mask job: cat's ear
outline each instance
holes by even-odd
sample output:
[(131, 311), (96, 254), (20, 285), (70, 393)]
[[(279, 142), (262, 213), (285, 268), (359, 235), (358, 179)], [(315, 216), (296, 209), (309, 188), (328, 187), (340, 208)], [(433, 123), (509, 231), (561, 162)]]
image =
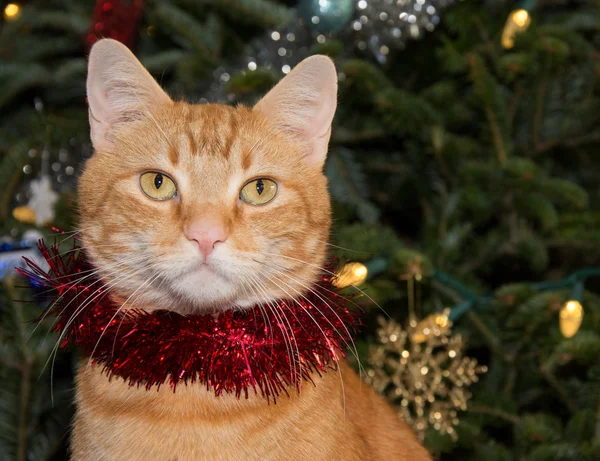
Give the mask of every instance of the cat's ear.
[(266, 95), (253, 108), (262, 112), (283, 130), (307, 142), (306, 160), (315, 165), (322, 166), (326, 158), (328, 144), (331, 132), (331, 125), (337, 103), (337, 78), (335, 66), (330, 58), (320, 55), (315, 55), (304, 60), (298, 65), (286, 76)]
[(99, 41), (92, 47), (89, 57), (87, 84), (87, 92), (92, 143), (97, 151), (109, 148), (112, 144), (112, 138), (111, 131), (123, 124), (146, 117), (157, 105), (172, 104), (171, 100), (149, 73), (126, 46), (114, 40), (104, 39)]

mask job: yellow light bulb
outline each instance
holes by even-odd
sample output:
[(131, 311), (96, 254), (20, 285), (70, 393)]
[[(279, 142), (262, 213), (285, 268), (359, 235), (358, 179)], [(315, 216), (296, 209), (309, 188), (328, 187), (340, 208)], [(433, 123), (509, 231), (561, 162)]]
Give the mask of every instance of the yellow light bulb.
[(579, 329), (582, 322), (583, 314), (583, 308), (579, 301), (573, 300), (569, 300), (564, 304), (559, 313), (559, 324), (562, 335), (566, 338), (570, 338), (574, 336)]
[(358, 279), (364, 279), (367, 275), (368, 272), (367, 267), (361, 264), (358, 264), (354, 266), (353, 271), (354, 276)]
[(531, 22), (531, 18), (528, 12), (522, 8), (518, 10), (514, 11), (510, 14), (504, 27), (501, 39), (502, 46), (506, 49), (511, 49), (514, 45), (515, 36), (519, 33), (525, 31), (529, 26)]
[(516, 25), (520, 27), (524, 27), (528, 25), (530, 20), (528, 12), (525, 10), (521, 9), (516, 11), (512, 13), (512, 20), (514, 21)]
[(368, 274), (368, 268), (364, 264), (357, 262), (350, 262), (343, 266), (343, 267), (337, 274), (332, 283), (339, 288), (344, 288), (353, 285), (359, 285), (365, 281)]
[(6, 20), (9, 21), (16, 19), (20, 11), (20, 7), (18, 4), (10, 3), (8, 4), (7, 4), (4, 10), (4, 15)]
[(435, 317), (435, 321), (437, 325), (441, 328), (446, 328), (448, 325), (449, 320), (448, 316), (446, 312), (445, 312), (441, 314), (440, 314)]

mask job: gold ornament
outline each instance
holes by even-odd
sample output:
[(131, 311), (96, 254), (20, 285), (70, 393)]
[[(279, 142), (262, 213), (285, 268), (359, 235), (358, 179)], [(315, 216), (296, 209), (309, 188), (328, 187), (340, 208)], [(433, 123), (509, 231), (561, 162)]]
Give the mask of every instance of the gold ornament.
[(506, 49), (511, 49), (514, 45), (514, 41), (517, 34), (526, 30), (529, 26), (531, 22), (531, 18), (528, 12), (522, 9), (511, 12), (504, 27), (501, 39), (502, 46)]
[(399, 415), (412, 426), (421, 440), (429, 427), (451, 436), (454, 441), (457, 437), (454, 427), (458, 424), (458, 411), (467, 410), (467, 402), (472, 395), (466, 388), (478, 380), (478, 374), (487, 372), (487, 367), (478, 365), (477, 360), (463, 356), (464, 344), (461, 335), (451, 335), (452, 322), (448, 319), (448, 310), (412, 324), (406, 329), (396, 322), (382, 317), (378, 319), (380, 326), (378, 330), (379, 344), (372, 346), (369, 355), (370, 367), (367, 371), (367, 380), (377, 392), (386, 397), (393, 405), (397, 406)]
[(580, 302), (576, 300), (569, 300), (564, 304), (559, 313), (559, 324), (562, 335), (566, 338), (570, 338), (574, 336), (579, 329), (582, 322), (583, 314), (583, 308)]
[(368, 273), (368, 269), (364, 264), (357, 262), (352, 262), (345, 264), (332, 281), (333, 285), (339, 288), (345, 288), (352, 285), (353, 286), (359, 285), (366, 280)]
[(19, 15), (20, 11), (20, 7), (18, 4), (12, 3), (8, 3), (4, 9), (4, 17), (6, 21), (12, 21), (17, 19)]
[(450, 328), (450, 321), (448, 316), (450, 312), (450, 309), (446, 309), (441, 313), (435, 313), (418, 322), (411, 336), (412, 341), (416, 343), (421, 343), (425, 342), (430, 334), (439, 335), (447, 332)]
[(28, 206), (20, 206), (13, 209), (12, 214), (17, 221), (29, 224), (35, 224), (36, 220), (36, 214), (34, 209)]

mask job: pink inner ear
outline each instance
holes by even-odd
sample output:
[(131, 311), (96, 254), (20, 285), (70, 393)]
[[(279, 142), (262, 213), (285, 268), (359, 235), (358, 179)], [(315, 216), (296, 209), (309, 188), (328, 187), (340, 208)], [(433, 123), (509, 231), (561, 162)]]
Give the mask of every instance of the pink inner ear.
[(157, 105), (171, 103), (170, 99), (127, 47), (116, 41), (108, 39), (104, 39), (97, 42), (92, 48), (89, 59), (87, 86), (92, 141), (96, 149), (103, 149), (110, 145), (110, 131), (115, 125), (137, 119)]
[(337, 85), (333, 88), (323, 88), (319, 96), (319, 98), (314, 111), (314, 116), (310, 118), (306, 128), (306, 134), (312, 138), (320, 138), (326, 135), (330, 132), (332, 120), (336, 110), (337, 104)]
[(337, 101), (337, 75), (332, 61), (324, 56), (312, 56), (302, 62), (289, 74), (280, 81), (254, 108), (262, 112), (284, 130), (300, 138), (308, 143), (310, 150), (305, 157), (312, 163), (323, 165), (326, 156), (332, 120), (335, 113)]

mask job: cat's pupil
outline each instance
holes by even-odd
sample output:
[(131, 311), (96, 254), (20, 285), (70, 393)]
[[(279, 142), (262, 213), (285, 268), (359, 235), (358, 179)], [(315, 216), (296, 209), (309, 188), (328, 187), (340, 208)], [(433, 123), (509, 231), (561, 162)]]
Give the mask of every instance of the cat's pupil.
[(259, 180), (261, 179), (257, 180), (256, 187), (257, 192), (260, 196), (263, 193), (264, 189), (264, 184), (263, 180)]
[(154, 179), (154, 184), (157, 190), (158, 189), (159, 189), (163, 183), (163, 175), (161, 174), (156, 174), (155, 178)]

